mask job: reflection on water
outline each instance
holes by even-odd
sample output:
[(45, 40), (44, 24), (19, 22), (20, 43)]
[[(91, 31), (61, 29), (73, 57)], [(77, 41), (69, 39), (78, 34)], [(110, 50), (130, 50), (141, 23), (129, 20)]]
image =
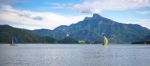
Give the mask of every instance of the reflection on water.
[(4, 45), (0, 45), (0, 66), (149, 66), (150, 64), (150, 46), (142, 45), (110, 45), (107, 47), (106, 48), (101, 45), (76, 45), (70, 44), (72, 45), (66, 44), (63, 45), (59, 44), (27, 44), (23, 44), (15, 46), (11, 46), (8, 44), (2, 44)]

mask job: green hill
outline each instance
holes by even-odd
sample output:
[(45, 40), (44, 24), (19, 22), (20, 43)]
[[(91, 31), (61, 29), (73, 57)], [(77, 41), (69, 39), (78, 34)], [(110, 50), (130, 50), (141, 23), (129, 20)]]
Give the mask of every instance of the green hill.
[(8, 25), (0, 25), (0, 43), (11, 43), (12, 39), (13, 36), (17, 36), (19, 39), (19, 43), (55, 43), (56, 40), (53, 38), (45, 36), (41, 36), (43, 37), (36, 35), (32, 34), (29, 30), (16, 28), (12, 27)]

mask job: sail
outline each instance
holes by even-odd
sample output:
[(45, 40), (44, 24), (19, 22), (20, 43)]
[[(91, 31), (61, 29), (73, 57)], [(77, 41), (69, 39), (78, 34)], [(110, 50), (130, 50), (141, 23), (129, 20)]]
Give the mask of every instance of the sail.
[(12, 39), (12, 44), (15, 44), (19, 42), (19, 40), (17, 36), (14, 36)]
[(104, 36), (104, 44), (103, 42), (104, 46), (106, 46), (108, 45), (108, 41), (107, 37)]

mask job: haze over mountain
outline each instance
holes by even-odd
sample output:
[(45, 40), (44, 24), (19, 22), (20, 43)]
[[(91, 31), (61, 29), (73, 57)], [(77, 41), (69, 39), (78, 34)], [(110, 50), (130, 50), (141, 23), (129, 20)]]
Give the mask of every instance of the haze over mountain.
[(137, 24), (127, 24), (119, 23), (110, 19), (103, 17), (97, 14), (93, 14), (93, 16), (91, 17), (87, 17), (83, 20), (78, 22), (79, 23), (73, 24), (72, 24), (69, 26), (67, 26), (63, 25), (58, 27), (53, 30), (49, 30), (45, 29), (34, 30), (33, 33), (41, 36), (49, 36), (54, 38), (58, 40), (60, 40), (66, 37), (66, 35), (70, 35), (68, 36), (77, 40), (82, 40), (87, 41), (91, 43), (96, 43), (94, 42), (98, 41), (102, 42), (103, 38), (103, 36), (109, 37), (108, 38), (110, 43), (130, 43), (136, 41), (142, 40), (143, 39), (147, 36), (150, 35), (150, 30)]

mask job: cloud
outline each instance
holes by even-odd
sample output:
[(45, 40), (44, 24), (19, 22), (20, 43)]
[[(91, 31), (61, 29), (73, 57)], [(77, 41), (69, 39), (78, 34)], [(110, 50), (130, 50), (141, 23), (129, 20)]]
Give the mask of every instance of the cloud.
[(58, 4), (53, 4), (53, 6), (52, 7), (58, 8), (56, 7), (61, 8), (69, 8), (78, 12), (83, 13), (98, 13), (105, 10), (121, 10), (134, 9), (138, 9), (144, 7), (150, 7), (150, 0), (84, 0), (84, 2), (77, 4), (69, 4), (65, 3), (67, 4), (62, 3), (64, 4), (60, 4), (56, 3)]
[(138, 11), (137, 13), (144, 15), (150, 15), (150, 11)]
[(23, 10), (15, 9), (12, 7), (8, 5), (3, 5), (2, 7), (1, 5), (0, 12), (0, 22), (1, 20), (0, 24), (8, 24), (12, 26), (22, 28), (33, 29), (37, 29), (44, 28), (53, 29), (61, 25), (70, 25), (70, 24), (78, 22), (78, 21), (83, 19), (83, 18), (88, 15), (76, 16), (70, 16), (62, 15), (50, 12), (35, 12), (27, 10)]
[(0, 5), (9, 5), (14, 3), (18, 3), (29, 2), (31, 0), (0, 0)]
[(0, 13), (8, 13), (5, 15), (10, 15), (11, 14), (15, 15), (19, 17), (27, 18), (37, 20), (42, 20), (42, 17), (38, 16), (32, 16), (30, 11), (24, 10), (16, 10), (11, 7), (12, 6), (7, 5), (3, 5), (2, 7), (1, 5), (1, 10), (2, 12)]
[(0, 5), (5, 4), (9, 4), (17, 1), (13, 0), (0, 0)]
[(43, 18), (39, 16), (37, 16), (32, 18), (35, 20), (43, 20)]

